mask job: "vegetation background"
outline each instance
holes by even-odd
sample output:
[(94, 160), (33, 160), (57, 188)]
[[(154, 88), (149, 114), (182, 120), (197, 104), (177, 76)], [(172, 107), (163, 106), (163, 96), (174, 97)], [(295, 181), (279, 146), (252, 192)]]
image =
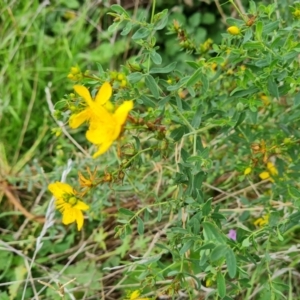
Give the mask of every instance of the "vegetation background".
[[(189, 0), (125, 1), (34, 0), (10, 1), (0, 0), (0, 208), (0, 300), (13, 299), (281, 299), (299, 299), (299, 166), (299, 52), (300, 4), (296, 1), (247, 1)], [(116, 78), (118, 92), (123, 95), (121, 83), (125, 77), (125, 91), (137, 101), (133, 118), (142, 118), (144, 123), (125, 125), (134, 138), (124, 142), (123, 157), (118, 157), (116, 147), (99, 160), (94, 160), (80, 152), (68, 134), (87, 151), (93, 151), (81, 130), (62, 132), (61, 121), (66, 122), (69, 112), (65, 108), (74, 83), (66, 77), (74, 65), (104, 80)], [(96, 168), (102, 174), (118, 174), (113, 181), (99, 186), (89, 197), (90, 210), (82, 231), (78, 232), (74, 226), (64, 226), (57, 211), (54, 224), (46, 223), (50, 216), (47, 210), (51, 196), (47, 189), (48, 184), (63, 177), (74, 186), (78, 185), (78, 171), (85, 172), (87, 167)], [(132, 38), (138, 27), (147, 28), (156, 23), (155, 42), (145, 35)], [(135, 24), (124, 34), (124, 22), (118, 29), (113, 27), (119, 19), (109, 13), (130, 17), (126, 22)], [(163, 138), (148, 125), (159, 119), (165, 131)], [(236, 36), (226, 32), (228, 26), (236, 26), (241, 30)], [(153, 16), (164, 11), (156, 20), (167, 20), (161, 29)], [(139, 58), (149, 54), (149, 65)], [(175, 70), (165, 67), (177, 62)], [(147, 97), (141, 98), (140, 89)], [(124, 179), (119, 176), (124, 171)]]

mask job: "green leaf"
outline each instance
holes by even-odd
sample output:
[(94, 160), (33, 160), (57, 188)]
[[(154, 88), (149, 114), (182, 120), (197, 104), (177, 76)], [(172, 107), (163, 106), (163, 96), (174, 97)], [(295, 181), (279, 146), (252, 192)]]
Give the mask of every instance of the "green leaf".
[(199, 69), (195, 71), (191, 77), (189, 79), (186, 84), (187, 87), (194, 85), (195, 83), (201, 79), (202, 75), (202, 68), (199, 68)]
[(109, 26), (107, 30), (109, 33), (112, 33), (117, 30), (118, 25), (119, 27), (120, 22), (115, 22)]
[(254, 94), (258, 92), (259, 90), (258, 88), (254, 87), (246, 89), (242, 89), (242, 91), (240, 87), (239, 87), (235, 89), (231, 92), (230, 96), (236, 97), (240, 97), (239, 98), (250, 94)]
[(188, 240), (187, 242), (183, 244), (182, 248), (180, 249), (179, 254), (182, 255), (187, 251), (193, 246), (194, 242), (193, 240)]
[(118, 211), (119, 213), (125, 215), (130, 216), (134, 216), (135, 213), (125, 208), (120, 208)]
[(195, 129), (199, 127), (201, 123), (203, 110), (203, 106), (201, 105), (199, 105), (196, 111), (192, 120), (191, 124)]
[(226, 296), (226, 288), (225, 279), (223, 275), (219, 270), (216, 277), (217, 285), (217, 290), (220, 297), (222, 298)]
[(138, 222), (137, 228), (137, 232), (141, 235), (145, 234), (144, 233), (144, 224), (143, 220), (139, 217), (137, 215), (137, 224)]
[(157, 222), (160, 222), (162, 218), (163, 214), (162, 213), (162, 206), (160, 205), (157, 212)]
[(156, 103), (154, 102), (148, 97), (144, 95), (141, 95), (140, 98), (145, 106), (148, 107), (156, 108), (154, 107), (156, 107)]
[(260, 21), (259, 20), (256, 24), (256, 36), (257, 40), (261, 41), (260, 40), (262, 39), (263, 23)]
[(147, 87), (151, 92), (154, 97), (154, 98), (158, 99), (159, 97), (159, 89), (157, 84), (154, 78), (150, 75), (146, 75), (145, 79), (145, 83)]
[(216, 261), (224, 257), (225, 257), (226, 249), (227, 251), (227, 246), (222, 244), (223, 245), (219, 245), (214, 248), (211, 253), (210, 258), (212, 262)]
[(195, 69), (198, 69), (199, 68), (199, 64), (194, 61), (185, 61), (188, 65)]
[(203, 231), (205, 239), (206, 240), (213, 241), (217, 241), (220, 243), (225, 243), (225, 240), (222, 234), (218, 228), (213, 224), (211, 222), (205, 221), (207, 222), (203, 222), (202, 224), (204, 231)]
[(272, 96), (277, 98), (278, 100), (279, 96), (278, 87), (273, 77), (271, 77), (268, 79), (268, 83), (267, 86), (268, 90)]
[(150, 74), (159, 74), (159, 73), (161, 74), (168, 73), (172, 72), (175, 68), (177, 64), (177, 62), (174, 62), (164, 67), (160, 68), (154, 68), (150, 69)]
[(199, 26), (201, 22), (201, 13), (199, 12), (197, 12), (195, 13), (189, 17), (188, 21), (191, 26), (195, 28), (197, 28), (197, 26)]
[(10, 299), (7, 293), (5, 292), (1, 292), (0, 295), (0, 299), (3, 300), (10, 300)]
[(300, 92), (298, 92), (294, 97), (294, 107), (300, 105)]
[(204, 245), (199, 248), (197, 248), (197, 251), (205, 250), (209, 249), (210, 250), (214, 249), (216, 246), (214, 243), (210, 243), (209, 241), (209, 243), (205, 243)]
[(243, 46), (244, 49), (248, 49), (249, 50), (253, 49), (258, 50), (264, 50), (264, 48), (261, 42), (255, 41), (250, 41), (246, 43)]
[(276, 29), (278, 29), (280, 23), (277, 19), (276, 21), (267, 23), (264, 27), (263, 29), (263, 33), (266, 34), (273, 32)]
[(249, 28), (245, 31), (244, 35), (243, 44), (244, 44), (249, 41), (252, 37), (252, 30), (253, 29)]
[(209, 82), (208, 78), (205, 74), (201, 74), (200, 76), (202, 85), (202, 94), (204, 94), (208, 91), (209, 87)]
[(150, 57), (153, 62), (153, 63), (157, 64), (161, 64), (162, 63), (162, 59), (160, 55), (154, 50), (151, 52), (150, 53)]
[(296, 188), (290, 185), (289, 187), (288, 185), (288, 192), (291, 197), (295, 199), (300, 199), (300, 191)]
[(143, 27), (141, 28), (140, 28), (136, 31), (132, 37), (133, 40), (142, 39), (149, 36), (150, 34), (150, 30), (148, 28), (144, 27)]
[(98, 71), (98, 73), (103, 76), (104, 76), (104, 71), (102, 65), (100, 63), (96, 62), (97, 67)]
[(188, 132), (188, 130), (186, 126), (184, 125), (182, 126), (181, 126), (171, 131), (170, 138), (172, 138), (175, 142), (181, 139), (184, 134)]
[(110, 9), (121, 15), (124, 14), (128, 17), (129, 17), (129, 15), (127, 11), (121, 6), (116, 4), (113, 5), (112, 6), (111, 4)]
[(210, 213), (212, 209), (211, 206), (211, 202), (212, 200), (210, 199), (208, 200), (207, 201), (203, 206), (202, 209), (203, 216), (208, 216)]
[(242, 243), (242, 248), (246, 248), (250, 246), (250, 242), (249, 237), (245, 239), (244, 239)]
[(134, 25), (130, 22), (129, 21), (123, 29), (121, 33), (122, 36), (126, 36), (131, 30), (133, 26)]
[(217, 63), (215, 64), (219, 65), (225, 62), (225, 59), (223, 57), (219, 56), (218, 57), (214, 57), (209, 59), (208, 62), (208, 63), (212, 64), (213, 63)]
[(154, 16), (154, 20), (158, 20), (159, 21), (155, 21), (154, 29), (156, 30), (160, 30), (164, 28), (167, 25), (168, 21), (168, 9), (166, 9), (161, 12), (157, 14)]
[(138, 82), (142, 79), (143, 75), (142, 73), (138, 72), (134, 72), (127, 76), (127, 78), (130, 83), (134, 83)]
[(225, 255), (227, 267), (230, 278), (234, 278), (236, 275), (237, 266), (236, 257), (232, 249), (231, 248), (227, 248), (227, 251)]
[(205, 13), (204, 13), (202, 17), (202, 21), (201, 23), (203, 24), (210, 25), (214, 23), (215, 23), (216, 20), (215, 15), (215, 14), (207, 12)]

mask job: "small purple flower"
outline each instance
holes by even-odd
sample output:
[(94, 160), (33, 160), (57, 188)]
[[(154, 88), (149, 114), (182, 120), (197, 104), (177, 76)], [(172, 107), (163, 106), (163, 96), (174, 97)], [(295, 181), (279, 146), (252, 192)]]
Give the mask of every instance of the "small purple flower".
[(228, 235), (229, 238), (235, 241), (236, 241), (236, 238), (237, 234), (236, 230), (232, 229), (230, 229)]

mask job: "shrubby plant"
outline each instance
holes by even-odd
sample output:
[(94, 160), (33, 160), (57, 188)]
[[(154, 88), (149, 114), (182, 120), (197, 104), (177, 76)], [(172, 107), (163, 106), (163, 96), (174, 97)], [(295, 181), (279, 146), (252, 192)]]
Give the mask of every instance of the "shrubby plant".
[[(99, 63), (96, 70), (86, 70), (79, 66), (73, 66), (67, 76), (75, 85), (61, 101), (56, 102), (54, 115), (60, 125), (52, 131), (59, 137), (66, 129), (76, 137), (77, 157), (66, 183), (59, 180), (60, 174), (53, 174), (48, 188), (55, 198), (54, 205), (61, 214), (61, 223), (82, 232), (89, 232), (102, 252), (92, 258), (103, 262), (100, 273), (95, 263), (76, 265), (70, 270), (95, 272), (99, 278), (110, 273), (116, 275), (108, 295), (119, 289), (121, 299), (295, 299), (298, 295), (297, 279), (299, 275), (298, 258), (299, 247), (295, 233), (299, 222), (299, 133), (298, 126), (300, 98), (299, 87), (299, 27), (300, 5), (297, 1), (284, 12), (275, 3), (266, 5), (250, 1), (248, 14), (242, 14), (234, 1), (230, 0), (231, 7), (237, 12), (238, 18), (229, 18), (220, 43), (216, 43), (211, 39), (199, 42), (178, 20), (168, 21), (172, 13), (167, 10), (157, 12), (153, 0), (150, 20), (144, 16), (136, 17), (120, 5), (111, 5), (109, 14), (114, 20), (108, 31), (127, 38), (135, 45), (136, 53), (115, 70), (107, 70)], [(189, 52), (189, 60), (165, 63), (157, 40), (163, 29), (176, 40), (182, 52)], [(114, 239), (120, 242), (112, 252), (107, 252), (107, 239)], [(97, 286), (90, 284), (89, 299), (94, 299)], [(117, 215), (112, 234), (108, 224)], [(60, 290), (60, 297), (66, 297)], [(77, 282), (73, 279), (70, 286)]]
[[(240, 14), (238, 19), (228, 18), (228, 32), (222, 34), (222, 43), (216, 44), (211, 40), (198, 44), (175, 19), (168, 27), (168, 33), (174, 35), (183, 51), (189, 51), (194, 57), (178, 69), (178, 62), (164, 63), (155, 37), (168, 25), (169, 12), (165, 10), (155, 14), (155, 1), (149, 23), (145, 18), (136, 19), (120, 5), (112, 5), (110, 14), (115, 19), (108, 32), (118, 31), (121, 36), (128, 36), (139, 48), (138, 54), (126, 62), (118, 71), (104, 70), (98, 64), (98, 71), (82, 73), (74, 67), (68, 77), (77, 82), (74, 88), (75, 92), (67, 96), (60, 110), (73, 129), (88, 119), (86, 136), (88, 140), (101, 149), (93, 155), (96, 159), (84, 167), (92, 168), (106, 164), (106, 150), (114, 148), (115, 161), (101, 171), (87, 175), (80, 174), (79, 181), (84, 191), (75, 203), (89, 202), (90, 196), (109, 182), (111, 190), (122, 190), (122, 185), (129, 193), (140, 198), (139, 206), (129, 209), (121, 206), (118, 212), (118, 224), (115, 228), (116, 237), (124, 240), (136, 232), (142, 236), (156, 230), (151, 250), (132, 258), (123, 275), (126, 282), (139, 283), (139, 290), (133, 290), (128, 299), (156, 298), (165, 295), (175, 298), (183, 292), (184, 298), (195, 299), (203, 294), (212, 299), (232, 299), (237, 298), (250, 299), (259, 295), (257, 299), (286, 299), (293, 294), (286, 278), (296, 270), (290, 267), (279, 273), (278, 261), (283, 260), (283, 255), (299, 251), (295, 243), (294, 250), (284, 248), (284, 242), (288, 233), (299, 221), (299, 191), (298, 187), (299, 157), (298, 107), (299, 103), (299, 44), (296, 38), (299, 30), (298, 2), (291, 7), (291, 22), (282, 19), (276, 4), (262, 5), (251, 1), (248, 15)], [(143, 175), (152, 163), (160, 166), (160, 181), (156, 188), (152, 179), (145, 181)], [(258, 272), (261, 277), (260, 283), (253, 287), (252, 277)], [(72, 205), (73, 193), (64, 193), (65, 201)], [(66, 220), (63, 212), (63, 223), (67, 224), (78, 219), (75, 215)], [(269, 250), (279, 243), (283, 248), (274, 254)], [(163, 230), (155, 227), (165, 223)]]

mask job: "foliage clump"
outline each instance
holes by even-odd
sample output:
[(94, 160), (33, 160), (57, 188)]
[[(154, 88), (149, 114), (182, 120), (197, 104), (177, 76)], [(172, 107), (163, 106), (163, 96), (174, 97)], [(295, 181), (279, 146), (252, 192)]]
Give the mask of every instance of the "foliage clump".
[[(62, 223), (66, 226), (76, 221), (78, 229), (92, 236), (81, 244), (81, 250), (86, 252), (87, 261), (81, 260), (69, 268), (70, 273), (95, 272), (97, 278), (113, 287), (109, 290), (103, 285), (101, 295), (109, 295), (117, 289), (123, 299), (195, 299), (202, 296), (208, 299), (252, 299), (259, 295), (259, 299), (292, 299), (297, 288), (291, 274), (298, 274), (295, 255), (299, 250), (294, 234), (299, 222), (299, 125), (299, 43), (297, 39), (299, 28), (299, 3), (295, 3), (288, 12), (274, 3), (266, 5), (250, 1), (248, 14), (243, 14), (234, 1), (229, 3), (238, 16), (228, 18), (219, 43), (205, 37), (199, 42), (179, 20), (170, 20), (172, 13), (165, 9), (157, 13), (154, 0), (149, 18), (138, 16), (119, 5), (111, 5), (109, 14), (114, 19), (107, 32), (128, 41), (135, 53), (114, 70), (106, 69), (99, 62), (97, 71), (87, 70), (81, 66), (73, 66), (67, 76), (75, 84), (72, 91), (56, 104), (53, 114), (59, 127), (53, 130), (58, 137), (63, 132), (78, 149), (66, 184), (66, 174), (60, 179), (57, 170), (50, 176), (49, 190), (55, 195), (49, 204), (44, 227), (38, 239), (46, 237), (47, 230), (71, 233), (63, 244), (73, 245), (76, 238), (72, 225), (66, 227), (54, 222), (54, 206), (62, 213)], [(168, 61), (157, 40), (164, 34), (174, 37), (180, 53), (186, 55), (184, 60)], [(95, 298), (99, 289), (92, 280), (87, 296)], [(71, 279), (70, 286), (85, 285), (85, 279), (79, 276), (77, 280)], [(34, 256), (45, 251), (39, 241), (36, 245)], [(116, 277), (112, 282), (108, 272), (112, 272)], [(59, 261), (55, 268), (63, 267), (63, 262)], [(88, 242), (94, 246), (93, 250), (88, 250)], [(83, 289), (79, 289), (78, 296), (82, 297)], [(86, 216), (84, 224), (82, 210)], [(63, 154), (65, 159), (71, 155)]]

